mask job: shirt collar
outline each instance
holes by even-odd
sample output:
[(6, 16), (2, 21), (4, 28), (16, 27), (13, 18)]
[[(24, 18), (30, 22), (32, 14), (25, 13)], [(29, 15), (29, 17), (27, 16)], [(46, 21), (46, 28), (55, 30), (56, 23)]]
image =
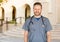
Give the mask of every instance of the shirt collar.
[(34, 18), (41, 18), (41, 14), (40, 16), (34, 16)]

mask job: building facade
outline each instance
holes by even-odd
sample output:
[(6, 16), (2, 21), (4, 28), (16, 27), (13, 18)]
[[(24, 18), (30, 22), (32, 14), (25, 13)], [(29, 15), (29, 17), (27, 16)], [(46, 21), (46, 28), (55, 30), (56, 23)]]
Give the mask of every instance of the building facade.
[[(0, 3), (1, 5), (0, 5), (0, 19), (4, 19), (5, 22), (6, 18), (8, 18), (8, 21), (10, 21), (16, 19), (16, 21), (17, 23), (20, 23), (21, 20), (23, 24), (27, 18), (27, 17), (32, 16), (34, 13), (33, 13), (33, 5), (35, 2), (41, 2), (43, 6), (42, 13), (43, 16), (47, 17), (47, 18), (49, 18), (49, 19), (52, 25), (55, 25), (60, 23), (60, 16), (59, 15), (60, 15), (60, 12), (59, 11), (60, 11), (60, 6), (59, 6), (60, 1), (57, 1), (57, 0), (22, 0), (20, 1), (20, 0), (3, 0), (3, 2), (2, 3)], [(16, 18), (17, 18), (17, 19)]]

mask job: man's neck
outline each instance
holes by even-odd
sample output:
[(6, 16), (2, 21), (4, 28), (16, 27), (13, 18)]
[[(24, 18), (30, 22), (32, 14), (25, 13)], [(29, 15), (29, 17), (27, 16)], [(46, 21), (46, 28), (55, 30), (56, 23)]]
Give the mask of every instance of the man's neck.
[(42, 15), (36, 16), (34, 15), (35, 18), (40, 18), (41, 16)]

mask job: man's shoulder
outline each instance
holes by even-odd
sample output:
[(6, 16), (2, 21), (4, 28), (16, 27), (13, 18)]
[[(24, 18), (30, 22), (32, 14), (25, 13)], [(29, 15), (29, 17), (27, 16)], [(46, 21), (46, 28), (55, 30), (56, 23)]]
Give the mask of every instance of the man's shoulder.
[(31, 17), (30, 17), (26, 19), (26, 21), (30, 21)]
[(48, 18), (44, 16), (42, 16), (43, 18), (43, 20), (48, 20)]
[(35, 17), (33, 16), (30, 17), (25, 20), (31, 20), (31, 18)]

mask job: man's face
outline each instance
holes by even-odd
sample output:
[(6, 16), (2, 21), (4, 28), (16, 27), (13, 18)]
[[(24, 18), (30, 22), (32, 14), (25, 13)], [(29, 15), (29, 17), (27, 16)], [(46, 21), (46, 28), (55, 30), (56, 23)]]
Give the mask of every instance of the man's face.
[(36, 5), (33, 7), (34, 15), (37, 16), (41, 15), (42, 7), (40, 5)]

